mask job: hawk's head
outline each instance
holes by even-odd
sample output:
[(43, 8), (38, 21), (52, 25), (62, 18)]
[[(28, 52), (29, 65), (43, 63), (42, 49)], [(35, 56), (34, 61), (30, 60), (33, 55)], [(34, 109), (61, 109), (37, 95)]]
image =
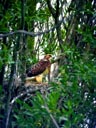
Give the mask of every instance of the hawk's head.
[(45, 57), (43, 58), (48, 60), (52, 57), (51, 54), (47, 54), (44, 56)]

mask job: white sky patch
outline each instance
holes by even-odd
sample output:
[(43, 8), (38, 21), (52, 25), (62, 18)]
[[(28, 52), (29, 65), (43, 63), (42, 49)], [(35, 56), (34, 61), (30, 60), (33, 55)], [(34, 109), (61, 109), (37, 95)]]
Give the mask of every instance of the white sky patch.
[(67, 3), (70, 4), (72, 0), (67, 0)]
[(37, 3), (36, 8), (36, 10), (38, 10), (40, 6), (40, 3)]
[[(66, 14), (66, 10), (69, 6), (72, 0), (66, 0), (68, 1), (64, 4), (63, 0), (62, 0), (60, 1), (58, 2), (60, 2), (60, 7), (63, 6), (62, 11), (63, 15), (62, 13), (59, 17), (59, 20), (62, 20), (62, 16), (65, 17), (63, 16), (68, 14)], [(43, 26), (43, 31), (47, 30), (45, 29), (50, 29), (52, 27), (52, 23), (54, 26), (54, 19), (51, 15), (49, 18), (48, 24), (49, 24), (48, 28), (46, 28), (46, 24), (44, 25)], [(37, 48), (40, 42), (37, 40), (42, 40), (42, 36), (44, 35), (39, 36), (35, 37), (35, 43), (34, 47), (36, 47), (37, 45)], [(39, 1), (36, 6), (36, 10), (39, 11), (41, 8), (41, 4)], [(50, 1), (53, 8), (55, 8), (56, 0), (51, 0), (53, 1)], [(38, 52), (38, 53), (42, 54), (40, 53), (43, 53), (43, 49), (45, 48), (39, 47)], [(36, 33), (41, 30), (39, 30), (40, 25), (39, 27), (35, 27), (34, 32)], [(64, 5), (61, 5), (62, 3), (63, 2)], [(47, 4), (46, 6), (48, 7)], [(39, 24), (39, 21), (38, 22)], [(36, 23), (37, 23), (37, 22), (36, 21)], [(57, 40), (57, 42), (58, 42), (58, 41)], [(40, 56), (40, 58), (41, 58), (41, 57)]]

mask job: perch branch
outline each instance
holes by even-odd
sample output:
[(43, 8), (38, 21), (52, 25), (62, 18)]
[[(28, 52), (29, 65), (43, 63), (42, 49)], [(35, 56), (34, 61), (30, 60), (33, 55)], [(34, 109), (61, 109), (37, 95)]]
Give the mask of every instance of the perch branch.
[(14, 104), (16, 101), (18, 99), (28, 94), (29, 93), (33, 93), (41, 90), (41, 92), (44, 88), (44, 87), (48, 88), (46, 86), (42, 85), (38, 86), (34, 85), (30, 87), (29, 85), (29, 88), (26, 89), (26, 91), (24, 91), (19, 94), (11, 100), (10, 105)]

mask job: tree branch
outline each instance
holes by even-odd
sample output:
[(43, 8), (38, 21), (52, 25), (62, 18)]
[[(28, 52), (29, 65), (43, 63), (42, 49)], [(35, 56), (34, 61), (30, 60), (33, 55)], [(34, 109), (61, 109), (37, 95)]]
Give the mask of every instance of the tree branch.
[(54, 18), (56, 17), (56, 13), (54, 8), (52, 6), (50, 0), (47, 0), (47, 4), (49, 9), (51, 13)]
[(51, 114), (47, 104), (46, 101), (45, 95), (43, 95), (43, 99), (45, 103), (45, 105), (41, 107), (45, 108), (49, 115), (53, 123), (56, 128), (59, 128), (59, 126), (52, 114)]
[(52, 114), (50, 112), (49, 108), (47, 106), (47, 105), (44, 107), (50, 116), (50, 117), (52, 120), (52, 121), (56, 128), (59, 128), (59, 126)]
[(60, 26), (64, 21), (63, 17), (61, 21), (59, 21), (59, 23), (55, 25), (55, 26), (48, 30), (42, 31), (44, 32), (39, 32), (35, 33), (33, 32), (29, 32), (25, 30), (19, 30), (11, 32), (10, 32), (3, 34), (4, 32), (0, 34), (0, 38), (11, 36), (15, 34), (24, 34), (34, 37), (39, 36), (43, 34), (49, 33), (50, 31), (54, 31), (55, 29), (56, 28)]
[(57, 0), (56, 3), (57, 3), (56, 8), (56, 17), (59, 17), (59, 12), (60, 14), (59, 7), (59, 0)]
[[(59, 0), (56, 0), (56, 9), (53, 8), (51, 4), (50, 0), (47, 0), (48, 7), (55, 21), (55, 25), (58, 25), (60, 21), (59, 20), (60, 11), (59, 6)], [(61, 51), (62, 52), (64, 52), (63, 47), (63, 42), (62, 37), (61, 30), (60, 26), (57, 26), (56, 29), (57, 32), (57, 36), (59, 43)]]
[(36, 89), (30, 88), (28, 89), (25, 90), (27, 91), (24, 91), (19, 94), (11, 100), (10, 105), (13, 105), (16, 101), (18, 99), (24, 96), (24, 95), (28, 95), (26, 94), (36, 92), (40, 90), (40, 88), (34, 88)]

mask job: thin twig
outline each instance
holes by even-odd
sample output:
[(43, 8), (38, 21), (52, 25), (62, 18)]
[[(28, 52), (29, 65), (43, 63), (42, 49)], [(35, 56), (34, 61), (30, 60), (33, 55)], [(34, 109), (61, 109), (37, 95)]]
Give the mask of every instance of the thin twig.
[(51, 119), (52, 119), (52, 121), (56, 128), (59, 128), (59, 126), (52, 114), (50, 112), (48, 107), (46, 106), (45, 108), (48, 113), (49, 114)]
[(35, 32), (29, 32), (25, 30), (19, 30), (11, 32), (10, 32), (3, 34), (1, 32), (0, 37), (1, 38), (11, 36), (15, 34), (25, 34), (33, 37), (42, 35), (43, 34), (51, 32), (49, 31), (54, 31), (55, 29), (56, 28), (60, 26), (64, 21), (64, 18), (62, 18), (62, 20), (56, 25), (52, 28), (44, 31), (42, 32), (33, 33)]
[(9, 104), (8, 109), (6, 121), (5, 128), (8, 128), (9, 122), (10, 114), (12, 110), (13, 105), (14, 104), (10, 105)]
[(45, 95), (43, 95), (43, 99), (45, 103), (46, 104), (42, 107), (45, 108), (49, 115), (52, 120), (53, 123), (56, 128), (60, 128), (58, 124), (53, 116), (50, 112), (50, 111), (46, 102)]

